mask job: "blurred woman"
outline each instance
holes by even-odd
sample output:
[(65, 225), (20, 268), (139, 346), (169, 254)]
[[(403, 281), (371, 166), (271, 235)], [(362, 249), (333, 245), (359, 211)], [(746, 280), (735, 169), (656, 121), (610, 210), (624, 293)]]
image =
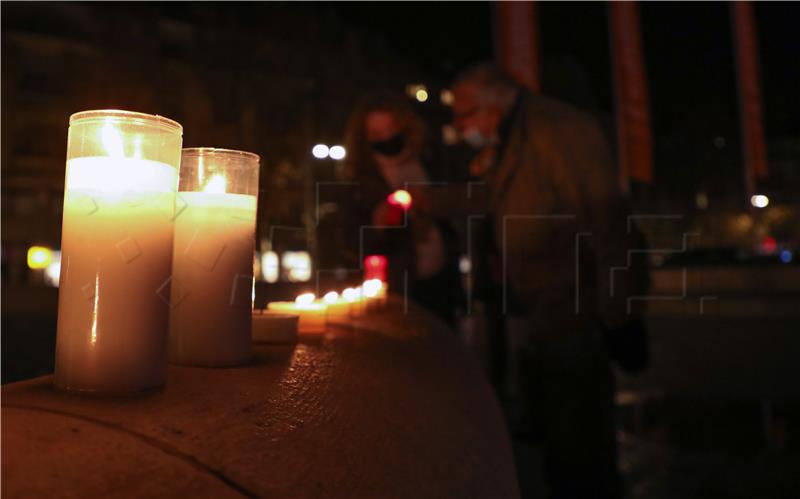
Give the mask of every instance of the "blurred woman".
[(414, 209), (413, 198), (407, 214), (386, 199), (394, 192), (427, 183), (444, 181), (434, 162), (423, 159), (425, 147), (425, 128), (422, 121), (405, 98), (389, 94), (375, 94), (364, 99), (350, 117), (346, 135), (348, 158), (346, 166), (348, 177), (360, 184), (359, 195), (354, 201), (352, 222), (360, 226), (373, 226), (350, 234), (359, 234), (355, 249), (359, 255), (380, 254), (387, 256), (389, 263), (389, 288), (398, 295), (407, 292), (410, 299), (427, 308), (452, 325), (455, 319), (455, 310), (463, 304), (463, 295), (458, 266), (458, 249), (455, 232), (447, 221), (429, 218)]

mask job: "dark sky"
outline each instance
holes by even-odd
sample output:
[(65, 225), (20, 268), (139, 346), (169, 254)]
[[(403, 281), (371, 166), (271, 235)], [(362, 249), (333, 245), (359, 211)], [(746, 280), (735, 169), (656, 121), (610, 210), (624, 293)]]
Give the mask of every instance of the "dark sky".
[[(709, 134), (710, 141), (717, 135), (737, 135), (737, 99), (728, 2), (644, 2), (640, 4), (644, 47), (655, 129), (657, 134), (671, 134), (688, 124), (700, 128), (697, 133)], [(364, 2), (359, 3), (329, 4), (357, 28), (384, 36), (392, 50), (413, 60), (438, 77), (450, 78), (455, 70), (469, 63), (493, 57), (492, 6), (489, 2)], [(613, 104), (605, 2), (539, 2), (539, 13), (545, 92), (557, 95), (561, 92), (580, 93), (578, 100), (602, 111), (610, 112)], [(800, 86), (800, 38), (797, 34), (800, 12), (799, 4), (756, 2), (755, 9), (761, 56), (762, 90), (765, 101), (765, 127), (768, 137), (800, 134), (800, 100), (794, 96)], [(567, 86), (588, 87), (563, 90)]]

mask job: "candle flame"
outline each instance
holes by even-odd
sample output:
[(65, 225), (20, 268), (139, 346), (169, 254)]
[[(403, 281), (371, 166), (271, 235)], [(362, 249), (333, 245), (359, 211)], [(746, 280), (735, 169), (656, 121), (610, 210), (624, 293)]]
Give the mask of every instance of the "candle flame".
[(207, 193), (226, 193), (226, 178), (222, 175), (218, 174), (212, 176), (207, 183), (203, 191)]
[(120, 132), (110, 123), (106, 123), (101, 129), (101, 140), (108, 156), (113, 157), (124, 157), (123, 141)]
[(335, 291), (331, 291), (327, 293), (323, 296), (323, 301), (329, 304), (334, 304), (338, 301), (339, 297), (339, 294)]
[(352, 302), (358, 299), (358, 293), (355, 289), (351, 288), (347, 288), (343, 290), (342, 295), (345, 300), (349, 302)]
[(303, 293), (305, 294), (298, 295), (295, 300), (296, 305), (309, 305), (314, 302), (315, 296), (313, 293)]
[(388, 196), (388, 202), (394, 205), (401, 206), (404, 210), (408, 210), (411, 206), (412, 202), (412, 198), (410, 193), (405, 190), (397, 190)]

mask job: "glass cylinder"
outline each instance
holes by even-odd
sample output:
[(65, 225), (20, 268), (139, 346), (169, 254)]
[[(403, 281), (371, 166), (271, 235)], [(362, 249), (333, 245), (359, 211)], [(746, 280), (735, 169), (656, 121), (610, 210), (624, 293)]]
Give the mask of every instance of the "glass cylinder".
[(130, 392), (161, 386), (165, 382), (167, 361), (166, 352), (174, 211), (182, 142), (181, 124), (163, 117), (121, 110), (96, 110), (71, 115), (68, 139), (61, 249), (62, 253), (56, 351), (55, 382), (58, 389), (82, 392)]
[(176, 217), (173, 265), (172, 309), (170, 314), (169, 355), (170, 362), (177, 364), (217, 367), (240, 365), (249, 361), (251, 350), (252, 293), (254, 288), (253, 265), (259, 167), (259, 156), (248, 152), (210, 148), (183, 149), (181, 164), (179, 193), (176, 203)]

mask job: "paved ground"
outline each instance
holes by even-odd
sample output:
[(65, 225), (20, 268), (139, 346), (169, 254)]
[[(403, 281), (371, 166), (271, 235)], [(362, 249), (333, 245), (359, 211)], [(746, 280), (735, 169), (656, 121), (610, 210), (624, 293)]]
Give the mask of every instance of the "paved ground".
[[(742, 313), (735, 317), (715, 315), (712, 307), (705, 317), (685, 314), (671, 317), (658, 317), (652, 320), (653, 368), (643, 376), (621, 380), (622, 388), (637, 391), (655, 390), (664, 396), (661, 400), (644, 403), (641, 424), (637, 427), (630, 407), (620, 408), (620, 424), (625, 433), (620, 435), (621, 464), (630, 498), (743, 498), (798, 497), (800, 488), (800, 382), (800, 363), (796, 361), (800, 348), (800, 318), (783, 312), (780, 317)], [(55, 323), (54, 293), (50, 292), (25, 301), (39, 305), (28, 305), (23, 314), (2, 314), (2, 364), (3, 384), (52, 372)], [(527, 497), (541, 497), (542, 483), (535, 471), (541, 458), (534, 443), (515, 439), (514, 447), (523, 495)], [(14, 296), (3, 290), (3, 306), (14, 303)]]
[(256, 347), (253, 363), (232, 369), (209, 369), (171, 366), (164, 389), (125, 397), (83, 397), (56, 392), (49, 376), (2, 387), (2, 497), (371, 497), (465, 497), (518, 498), (512, 451), (501, 412), (477, 364), (462, 351), (451, 331), (430, 314), (412, 306), (407, 317), (396, 304), (392, 308), (346, 324), (331, 325), (323, 338), (302, 338), (298, 345)]

